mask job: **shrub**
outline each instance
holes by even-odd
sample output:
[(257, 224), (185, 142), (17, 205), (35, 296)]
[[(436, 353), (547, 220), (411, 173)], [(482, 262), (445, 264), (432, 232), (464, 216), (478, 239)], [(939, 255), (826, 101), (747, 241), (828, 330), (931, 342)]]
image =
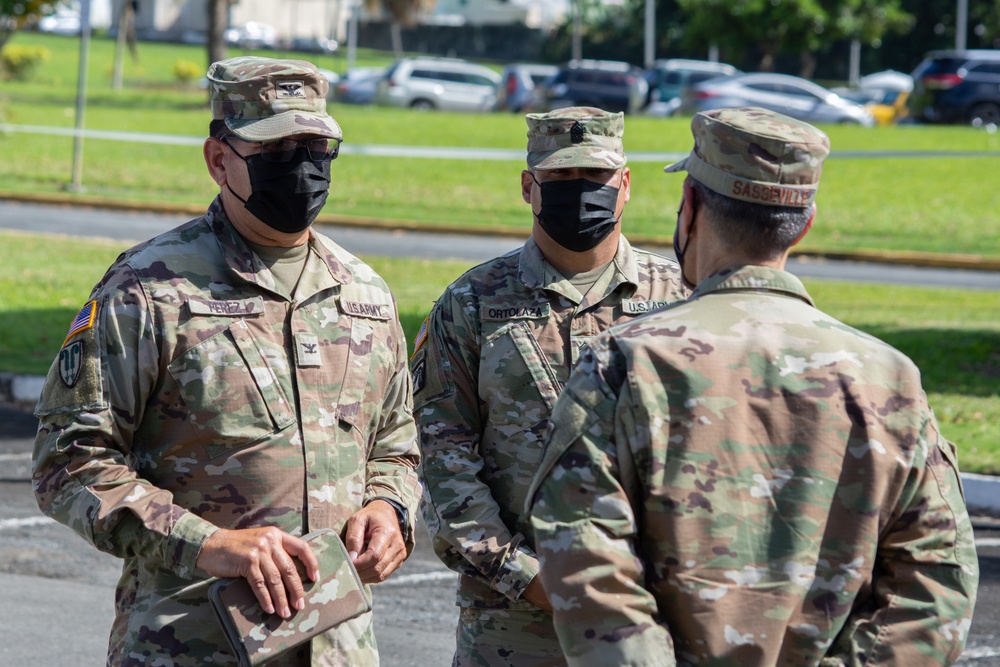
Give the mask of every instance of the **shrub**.
[(47, 61), (51, 56), (51, 52), (46, 47), (34, 46), (5, 45), (0, 52), (0, 74), (4, 78), (22, 81), (27, 80), (34, 69), (43, 62)]
[(189, 84), (194, 81), (203, 74), (202, 69), (195, 63), (188, 60), (180, 59), (175, 61), (171, 69), (171, 73), (176, 80), (183, 84)]

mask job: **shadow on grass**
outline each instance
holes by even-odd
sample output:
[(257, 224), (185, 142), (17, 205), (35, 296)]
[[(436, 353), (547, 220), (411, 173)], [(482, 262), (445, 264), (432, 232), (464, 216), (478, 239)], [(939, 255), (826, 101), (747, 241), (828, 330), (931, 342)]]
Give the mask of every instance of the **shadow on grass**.
[(903, 352), (912, 359), (921, 371), (925, 392), (951, 393), (984, 398), (1000, 396), (1000, 332), (987, 330), (925, 329), (900, 329), (874, 325), (870, 326), (854, 324), (859, 328), (877, 337)]
[(72, 322), (78, 313), (81, 306), (72, 307), (15, 311), (0, 311), (0, 371), (41, 375), (47, 373), (49, 367), (57, 355)]

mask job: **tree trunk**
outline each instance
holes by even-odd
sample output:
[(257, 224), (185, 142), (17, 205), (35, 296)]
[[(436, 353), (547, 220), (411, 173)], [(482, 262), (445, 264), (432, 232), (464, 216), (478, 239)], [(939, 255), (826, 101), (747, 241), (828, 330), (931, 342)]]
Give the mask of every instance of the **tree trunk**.
[(114, 91), (120, 91), (123, 86), (123, 78), (124, 54), (129, 36), (134, 29), (134, 8), (132, 0), (123, 0), (118, 22), (118, 31), (114, 58), (112, 87)]
[(208, 9), (209, 13), (208, 20), (207, 51), (209, 64), (226, 59), (227, 55), (227, 49), (225, 41), (225, 32), (228, 27), (228, 11), (231, 0), (208, 0)]
[(802, 51), (800, 54), (800, 77), (807, 79), (811, 79), (814, 75), (817, 64), (817, 61), (813, 53), (808, 51)]
[(398, 19), (392, 17), (390, 24), (390, 31), (393, 50), (396, 57), (399, 58), (403, 57), (403, 50), (401, 30), (402, 24)]

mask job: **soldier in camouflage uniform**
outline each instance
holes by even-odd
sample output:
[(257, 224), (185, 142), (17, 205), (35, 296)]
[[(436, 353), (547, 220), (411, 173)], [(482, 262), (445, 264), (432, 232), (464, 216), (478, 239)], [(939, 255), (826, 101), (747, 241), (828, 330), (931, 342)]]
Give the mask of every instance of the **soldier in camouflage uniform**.
[(619, 220), (629, 195), (629, 172), (622, 146), (623, 116), (591, 108), (570, 108), (528, 116), (527, 169), (521, 173), (522, 196), (534, 214), (533, 234), (523, 247), (474, 268), (454, 282), (438, 300), (417, 342), (411, 365), (421, 447), (424, 490), (421, 506), (436, 552), (446, 565), (460, 573), (456, 603), (461, 607), (454, 665), (565, 665), (553, 628), (550, 604), (540, 586), (533, 538), (523, 510), (527, 486), (540, 458), (542, 436), (553, 405), (584, 345), (602, 330), (685, 296), (675, 262), (634, 248), (620, 234)]
[(818, 311), (800, 282), (782, 269), (789, 250), (811, 227), (821, 166), (830, 146), (826, 135), (809, 125), (763, 109), (745, 108), (700, 113), (693, 119), (694, 151), (667, 171), (687, 170), (675, 239), (683, 274), (697, 286), (690, 300), (613, 329), (594, 343), (573, 374), (555, 408), (543, 458), (529, 495), (543, 582), (554, 607), (556, 628), (571, 665), (746, 666), (947, 665), (959, 658), (971, 622), (979, 567), (952, 446), (940, 433), (912, 361), (887, 345)]
[[(326, 112), (327, 82), (310, 62), (242, 57), (214, 63), (208, 72), (213, 118), (203, 156), (221, 192), (203, 216), (127, 251), (109, 269), (74, 322), (49, 374), (36, 413), (41, 423), (35, 446), (33, 484), (40, 507), (100, 549), (124, 558), (107, 665), (194, 666), (236, 664), (205, 595), (211, 576), (246, 576), (264, 609), (288, 617), (302, 600), (302, 585), (293, 560), (300, 560), (309, 578), (316, 579), (316, 558), (299, 536), (321, 527), (340, 531), (364, 582), (382, 581), (407, 557), (417, 498), (417, 450), (405, 343), (388, 285), (367, 266), (310, 227), (330, 188), (330, 165), (342, 138), (341, 128)], [(371, 614), (365, 614), (268, 663), (276, 665), (377, 665)]]

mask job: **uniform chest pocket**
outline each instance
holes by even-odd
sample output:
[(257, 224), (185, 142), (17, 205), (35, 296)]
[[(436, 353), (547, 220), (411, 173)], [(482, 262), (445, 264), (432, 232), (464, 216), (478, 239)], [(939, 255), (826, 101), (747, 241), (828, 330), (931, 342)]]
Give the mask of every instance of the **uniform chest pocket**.
[(526, 321), (517, 321), (506, 324), (487, 336), (482, 347), (479, 374), (479, 394), (489, 405), (490, 423), (505, 435), (511, 435), (548, 417), (562, 387)]
[(211, 457), (219, 456), (229, 450), (250, 444), (295, 423), (294, 408), (288, 402), (251, 331), (244, 321), (238, 320), (230, 326), (188, 350), (169, 364), (168, 369), (189, 411), (189, 422)]

